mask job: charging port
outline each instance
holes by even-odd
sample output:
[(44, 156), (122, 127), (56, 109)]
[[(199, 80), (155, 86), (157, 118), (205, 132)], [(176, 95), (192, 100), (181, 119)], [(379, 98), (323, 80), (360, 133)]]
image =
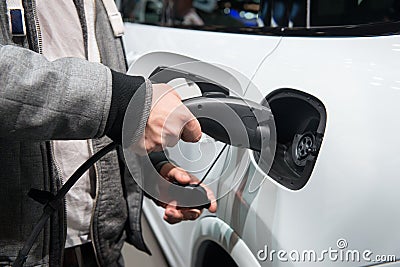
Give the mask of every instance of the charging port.
[[(277, 140), (277, 145), (272, 166), (268, 173), (269, 176), (281, 184), (290, 189), (295, 190), (301, 189), (306, 184), (310, 177), (316, 161), (323, 138), (326, 124), (326, 110), (322, 102), (315, 97), (304, 92), (292, 89), (279, 89), (269, 94), (265, 99), (263, 103), (268, 103), (274, 116), (276, 128)], [(256, 161), (260, 155), (256, 152), (254, 152)]]

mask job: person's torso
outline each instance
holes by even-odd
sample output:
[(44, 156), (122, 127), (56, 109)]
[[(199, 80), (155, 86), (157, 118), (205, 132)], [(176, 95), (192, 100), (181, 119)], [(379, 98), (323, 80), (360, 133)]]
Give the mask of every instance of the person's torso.
[[(37, 10), (37, 14), (41, 31), (42, 43), (42, 54), (50, 61), (65, 57), (73, 57), (85, 59), (94, 62), (100, 62), (100, 58), (95, 35), (95, 4), (94, 0), (84, 0), (85, 20), (87, 31), (87, 48), (85, 45), (81, 22), (73, 0), (55, 0), (51, 1), (43, 0), (36, 0)], [(92, 211), (94, 202), (95, 182), (94, 172), (87, 171), (79, 180), (66, 195), (67, 225), (67, 234), (65, 247), (71, 247), (83, 244), (91, 241), (90, 234), (90, 224)], [(52, 141), (55, 163), (59, 170), (59, 174), (64, 184), (77, 168), (91, 156), (91, 140), (62, 140), (60, 141)]]
[[(54, 165), (53, 157), (50, 152), (53, 151), (47, 142), (17, 141), (0, 139), (0, 165), (3, 169), (0, 173), (0, 194), (2, 201), (0, 216), (0, 266), (8, 265), (13, 261), (29, 235), (33, 225), (37, 222), (42, 210), (42, 205), (26, 196), (30, 188), (46, 190), (53, 193), (60, 188), (59, 181)], [(126, 222), (127, 215), (126, 204), (121, 183), (118, 179), (119, 173), (118, 160), (115, 151), (99, 161), (96, 170), (98, 174), (97, 187), (97, 201), (92, 210), (94, 215), (91, 227), (94, 234), (96, 247), (100, 264), (107, 265), (111, 262), (115, 262), (119, 257), (124, 238), (121, 232)], [(105, 8), (100, 0), (95, 0), (95, 9), (94, 30), (97, 34), (91, 37), (97, 40), (98, 49), (102, 63), (115, 70), (122, 72), (126, 72), (126, 63), (120, 38), (114, 36)], [(61, 249), (64, 245), (63, 222), (63, 211), (53, 216), (50, 222), (42, 232), (31, 250), (26, 264), (36, 266), (59, 265), (60, 261)], [(40, 37), (47, 28), (43, 25), (41, 29), (37, 29), (35, 11), (37, 10), (36, 1), (22, 0), (25, 12), (27, 31), (27, 38), (20, 43), (14, 41), (9, 31), (7, 8), (7, 1), (0, 1), (0, 43), (4, 45), (21, 45), (40, 53), (41, 47)], [(79, 47), (79, 54), (82, 55), (82, 46), (89, 50), (90, 42), (85, 43), (89, 25), (82, 25), (82, 18), (87, 14), (83, 12), (83, 0), (71, 0), (76, 6), (69, 5), (57, 15), (60, 19), (66, 13), (73, 15), (75, 26), (77, 16), (80, 23), (80, 34), (76, 41)], [(93, 152), (97, 151), (110, 141), (102, 138), (102, 140), (93, 140)], [(139, 244), (142, 242), (139, 228), (131, 233), (137, 235)], [(117, 210), (118, 214), (109, 215)], [(108, 236), (108, 240), (104, 241), (104, 236)], [(139, 218), (137, 214), (132, 218)], [(80, 42), (83, 35), (83, 43)], [(61, 55), (52, 55), (58, 57)]]

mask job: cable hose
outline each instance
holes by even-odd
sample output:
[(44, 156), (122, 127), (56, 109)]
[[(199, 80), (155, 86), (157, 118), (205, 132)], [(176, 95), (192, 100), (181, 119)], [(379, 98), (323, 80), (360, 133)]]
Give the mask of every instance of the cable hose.
[(32, 247), (38, 236), (44, 227), (47, 221), (54, 212), (62, 205), (64, 197), (67, 193), (86, 171), (99, 160), (118, 146), (116, 143), (112, 142), (100, 150), (92, 156), (79, 167), (66, 182), (57, 193), (57, 194), (48, 201), (43, 208), (43, 212), (39, 220), (32, 231), (29, 237), (24, 244), (23, 248), (19, 252), (17, 257), (12, 266), (15, 267), (22, 267), (25, 262)]
[(208, 175), (214, 167), (216, 163), (219, 159), (226, 148), (227, 146), (227, 145), (226, 143), (219, 153), (203, 177), (196, 185), (196, 186), (200, 186), (204, 181), (207, 177)]
[[(112, 142), (100, 150), (92, 156), (80, 166), (57, 192), (45, 205), (43, 209), (43, 213), (32, 231), (30, 235), (24, 244), (23, 248), (19, 251), (18, 255), (12, 266), (15, 267), (22, 267), (26, 260), (31, 249), (50, 216), (62, 205), (64, 197), (68, 192), (86, 171), (99, 160), (118, 146), (116, 143)], [(218, 160), (227, 146), (226, 143), (214, 161), (209, 169), (197, 185), (197, 186), (201, 184), (206, 178), (210, 171)]]

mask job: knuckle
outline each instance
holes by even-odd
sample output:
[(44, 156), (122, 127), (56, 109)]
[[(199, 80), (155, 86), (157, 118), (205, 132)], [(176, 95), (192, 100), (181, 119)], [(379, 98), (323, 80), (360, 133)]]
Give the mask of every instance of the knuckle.
[(154, 146), (162, 146), (163, 143), (162, 142), (163, 138), (161, 136), (157, 136), (154, 140)]
[(200, 135), (198, 135), (194, 138), (194, 142), (196, 142), (200, 141), (201, 137), (201, 133)]

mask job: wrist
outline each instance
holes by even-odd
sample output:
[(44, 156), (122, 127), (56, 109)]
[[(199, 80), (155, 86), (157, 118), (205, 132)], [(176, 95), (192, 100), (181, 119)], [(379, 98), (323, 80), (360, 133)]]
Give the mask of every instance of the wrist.
[(158, 173), (162, 174), (162, 170), (166, 164), (171, 164), (170, 162), (166, 160), (167, 161), (162, 161), (156, 164), (154, 167), (156, 169)]
[(149, 158), (154, 167), (157, 171), (158, 173), (162, 173), (160, 172), (163, 166), (167, 163), (169, 163), (169, 161), (164, 152), (162, 151), (158, 152), (153, 152), (149, 154)]
[(105, 130), (106, 135), (110, 137), (114, 141), (120, 144), (122, 143), (122, 130), (125, 113), (132, 98), (136, 92), (141, 86), (145, 81), (143, 77), (131, 76), (111, 70), (112, 76), (112, 92), (111, 103), (108, 117)]

